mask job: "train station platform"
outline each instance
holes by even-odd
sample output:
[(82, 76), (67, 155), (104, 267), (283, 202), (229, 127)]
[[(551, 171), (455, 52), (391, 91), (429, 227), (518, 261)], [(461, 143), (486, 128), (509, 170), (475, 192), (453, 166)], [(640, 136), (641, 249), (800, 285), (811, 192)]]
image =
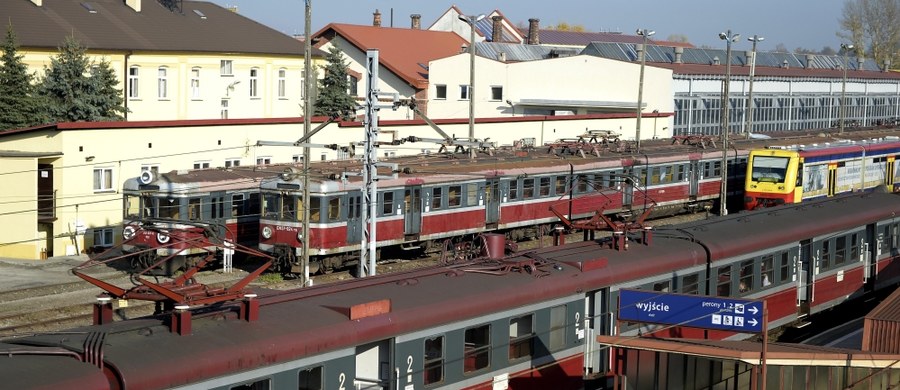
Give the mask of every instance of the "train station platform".
[(758, 342), (709, 340), (642, 338), (614, 336), (598, 336), (598, 343), (613, 347), (614, 389), (670, 389), (674, 388), (771, 389), (797, 390), (802, 389), (883, 389), (900, 387), (900, 354), (781, 343), (767, 343), (765, 362), (765, 382), (760, 382), (763, 365), (761, 358), (762, 344)]

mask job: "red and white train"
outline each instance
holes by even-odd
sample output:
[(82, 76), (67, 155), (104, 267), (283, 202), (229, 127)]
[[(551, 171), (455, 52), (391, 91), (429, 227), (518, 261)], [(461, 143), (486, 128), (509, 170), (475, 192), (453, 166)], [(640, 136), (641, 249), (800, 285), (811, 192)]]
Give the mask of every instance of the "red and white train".
[[(249, 293), (244, 301), (197, 308), (180, 307), (158, 316), (109, 323), (58, 334), (37, 335), (0, 341), (0, 376), (9, 388), (180, 389), (446, 389), (575, 389), (585, 387), (585, 379), (603, 375), (610, 369), (609, 348), (596, 340), (599, 335), (638, 335), (639, 327), (617, 321), (618, 294), (625, 289), (761, 299), (767, 302), (770, 327), (775, 328), (877, 290), (895, 287), (900, 281), (900, 264), (897, 249), (900, 243), (900, 195), (863, 193), (788, 205), (647, 231), (622, 239), (605, 238), (507, 255), (494, 250), (487, 258), (396, 274), (391, 274), (292, 291)], [(663, 330), (648, 329), (652, 336), (703, 337), (700, 329), (675, 328)], [(707, 338), (738, 339), (748, 335), (710, 330)], [(683, 375), (671, 388), (696, 388), (693, 376)], [(487, 235), (485, 241), (502, 244), (503, 235)]]

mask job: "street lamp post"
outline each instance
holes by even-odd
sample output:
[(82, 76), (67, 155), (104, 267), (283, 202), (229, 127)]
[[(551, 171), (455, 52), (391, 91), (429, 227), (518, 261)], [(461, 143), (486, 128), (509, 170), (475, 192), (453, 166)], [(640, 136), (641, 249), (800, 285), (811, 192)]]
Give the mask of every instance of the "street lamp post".
[(639, 29), (635, 32), (643, 38), (640, 70), (636, 114), (637, 118), (635, 140), (636, 138), (636, 152), (640, 154), (641, 138), (642, 106), (643, 105), (642, 98), (645, 66), (647, 51), (647, 44), (649, 37), (656, 33), (655, 31), (646, 29)]
[[(305, 0), (304, 59), (304, 100), (303, 131), (304, 137), (309, 134), (311, 127), (311, 118), (313, 113), (312, 106), (313, 102), (312, 95), (312, 86), (315, 81), (312, 76), (311, 65), (311, 0)], [(302, 253), (301, 266), (303, 270), (303, 277), (302, 281), (304, 286), (309, 285), (310, 281), (309, 252), (309, 231), (310, 207), (309, 180), (310, 146), (304, 146), (303, 151), (303, 194), (302, 199), (303, 211), (302, 242)]]
[(848, 52), (854, 49), (854, 45), (850, 44), (846, 44), (842, 43), (840, 46), (843, 53), (843, 67), (842, 88), (841, 93), (840, 112), (840, 121), (839, 134), (843, 134), (845, 127), (845, 107), (846, 103), (845, 99), (846, 89), (847, 74), (848, 62)]
[(752, 119), (753, 115), (752, 102), (753, 85), (755, 72), (756, 56), (756, 47), (757, 43), (762, 41), (766, 38), (756, 35), (752, 36), (747, 39), (752, 42), (750, 66), (749, 83), (747, 100), (745, 110), (746, 108), (746, 137), (750, 138), (752, 131)]
[(731, 59), (732, 43), (739, 39), (740, 34), (734, 34), (730, 29), (719, 34), (720, 39), (725, 40), (727, 49), (726, 52), (726, 73), (724, 83), (722, 102), (723, 109), (722, 118), (722, 145), (723, 143), (721, 166), (721, 182), (720, 205), (720, 215), (727, 215), (727, 206), (726, 208), (727, 192), (728, 168), (727, 160), (729, 125), (729, 106), (730, 104), (729, 95), (731, 71)]
[[(468, 24), (470, 28), (469, 54), (470, 60), (470, 81), (468, 90), (469, 106), (469, 141), (475, 141), (474, 128), (474, 106), (475, 62), (475, 24), (486, 16), (482, 14), (477, 16), (473, 15), (469, 16), (459, 15), (459, 19)], [(475, 148), (470, 145), (470, 157), (475, 158)]]

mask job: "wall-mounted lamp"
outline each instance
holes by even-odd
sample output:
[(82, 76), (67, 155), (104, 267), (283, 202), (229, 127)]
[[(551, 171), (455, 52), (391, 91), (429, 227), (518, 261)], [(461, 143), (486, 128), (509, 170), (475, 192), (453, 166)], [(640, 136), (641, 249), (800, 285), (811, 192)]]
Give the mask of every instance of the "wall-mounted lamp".
[(87, 156), (85, 159), (86, 162), (90, 162), (94, 160), (95, 156)]

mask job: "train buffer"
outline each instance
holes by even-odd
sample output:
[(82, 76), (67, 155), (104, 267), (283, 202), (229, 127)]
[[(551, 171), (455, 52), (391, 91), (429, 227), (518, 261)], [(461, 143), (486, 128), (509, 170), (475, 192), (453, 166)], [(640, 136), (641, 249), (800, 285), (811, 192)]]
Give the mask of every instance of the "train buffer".
[(699, 146), (704, 149), (708, 147), (717, 148), (715, 138), (708, 135), (696, 134), (687, 134), (685, 135), (676, 135), (672, 137), (672, 144), (676, 144), (689, 145)]

